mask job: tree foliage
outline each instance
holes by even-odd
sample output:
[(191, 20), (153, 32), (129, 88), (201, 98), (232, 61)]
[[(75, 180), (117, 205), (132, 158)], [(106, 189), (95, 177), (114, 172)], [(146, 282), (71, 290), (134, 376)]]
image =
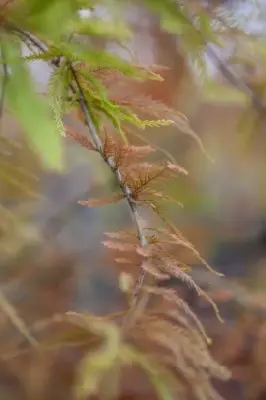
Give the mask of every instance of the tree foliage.
[[(212, 378), (226, 379), (230, 374), (213, 360), (208, 349), (209, 340), (201, 323), (185, 302), (173, 291), (159, 286), (159, 282), (174, 277), (179, 279), (212, 305), (217, 316), (221, 319), (218, 309), (213, 301), (197, 284), (190, 275), (190, 268), (173, 256), (173, 247), (182, 246), (191, 250), (206, 267), (214, 273), (193, 246), (164, 215), (163, 203), (179, 201), (166, 196), (157, 186), (188, 173), (185, 169), (167, 158), (161, 163), (150, 162), (149, 157), (156, 150), (152, 145), (134, 146), (130, 144), (131, 131), (137, 128), (142, 131), (149, 127), (162, 127), (173, 124), (186, 134), (194, 138), (201, 149), (205, 152), (204, 146), (184, 115), (150, 98), (137, 97), (118, 89), (146, 80), (160, 80), (160, 66), (137, 65), (105, 50), (94, 47), (92, 37), (103, 37), (123, 43), (131, 36), (130, 27), (121, 22), (127, 5), (119, 1), (49, 0), (12, 0), (1, 3), (1, 12), (2, 100), (22, 125), (29, 143), (47, 168), (60, 169), (64, 168), (64, 157), (62, 153), (62, 140), (73, 140), (90, 152), (96, 152), (111, 170), (117, 182), (117, 190), (109, 196), (97, 199), (80, 199), (79, 204), (86, 207), (127, 201), (135, 226), (134, 231), (112, 232), (103, 244), (107, 247), (123, 254), (115, 260), (120, 264), (131, 263), (130, 252), (139, 260), (131, 267), (139, 272), (137, 283), (125, 282), (122, 287), (128, 300), (128, 309), (117, 317), (111, 315), (101, 319), (91, 315), (69, 313), (60, 317), (69, 326), (75, 326), (76, 332), (68, 342), (76, 341), (82, 328), (87, 347), (77, 371), (75, 395), (78, 399), (96, 395), (100, 398), (118, 398), (124, 366), (133, 366), (145, 372), (158, 398), (165, 399), (184, 398), (207, 399), (220, 399), (212, 384)], [(218, 11), (212, 6), (205, 8), (196, 2), (164, 0), (144, 0), (144, 4), (160, 21), (163, 28), (178, 36), (189, 57), (199, 60), (210, 44), (220, 45), (225, 33), (246, 36), (242, 29), (228, 26), (228, 20), (218, 16)], [(29, 69), (29, 63), (38, 60), (46, 61), (53, 67), (46, 96), (42, 97), (36, 93)], [(147, 206), (160, 217), (163, 227), (144, 229), (139, 213), (139, 206)], [(63, 118), (67, 113), (87, 126), (88, 136), (83, 135), (66, 125)], [(112, 18), (106, 23), (94, 11), (99, 5), (106, 7)], [(250, 88), (234, 80), (233, 84), (249, 95)], [(29, 47), (31, 54), (24, 57), (21, 48), (22, 43)], [(90, 18), (84, 18), (79, 10), (90, 9), (92, 14)], [(216, 17), (220, 22), (219, 26), (212, 24)], [(37, 345), (45, 349), (46, 345), (41, 342)], [(167, 307), (162, 307), (160, 302), (166, 302)]]

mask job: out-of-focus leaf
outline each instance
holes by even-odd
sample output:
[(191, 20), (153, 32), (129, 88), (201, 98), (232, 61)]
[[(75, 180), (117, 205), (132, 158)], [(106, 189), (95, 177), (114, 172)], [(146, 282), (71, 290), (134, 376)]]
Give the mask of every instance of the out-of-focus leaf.
[(250, 106), (250, 107), (243, 112), (238, 122), (238, 124), (237, 128), (241, 138), (241, 143), (246, 149), (250, 144), (250, 142), (253, 137), (253, 134), (259, 129), (261, 122), (262, 124), (262, 119), (261, 115), (258, 114), (257, 110)]
[(199, 29), (203, 38), (207, 41), (210, 41), (220, 46), (221, 46), (221, 44), (214, 32), (211, 25), (211, 20), (208, 15), (204, 12), (200, 12), (198, 17), (199, 19), (199, 25), (200, 25)]
[(49, 168), (62, 169), (62, 156), (61, 139), (57, 129), (56, 123), (52, 117), (47, 104), (39, 98), (35, 91), (33, 83), (24, 61), (20, 60), (20, 48), (19, 43), (2, 41), (5, 51), (6, 61), (10, 69), (10, 75), (7, 83), (6, 92), (7, 103), (10, 109), (23, 127), (30, 143), (41, 158), (45, 166)]
[(101, 36), (111, 38), (126, 39), (130, 39), (131, 35), (129, 30), (123, 22), (119, 21), (109, 21), (101, 20), (97, 18), (90, 18), (88, 19), (82, 20), (75, 22), (72, 29), (75, 32), (92, 36)]
[(76, 398), (81, 399), (86, 399), (90, 395), (97, 393), (99, 389), (99, 386), (106, 375), (109, 372), (116, 366), (120, 350), (120, 341), (121, 341), (119, 329), (115, 324), (109, 321), (106, 321), (91, 317), (82, 316), (81, 318), (90, 331), (103, 337), (103, 341), (97, 350), (91, 351), (84, 357), (79, 366), (77, 375)]
[(65, 128), (62, 119), (67, 107), (66, 106), (66, 102), (68, 94), (69, 86), (71, 82), (72, 78), (71, 73), (67, 67), (66, 63), (61, 62), (61, 65), (52, 71), (48, 84), (48, 91), (49, 103), (52, 110), (53, 116), (59, 133), (65, 136)]
[[(134, 283), (133, 276), (125, 272), (121, 272), (121, 273), (119, 276), (119, 286), (122, 292), (126, 293), (130, 293), (131, 289), (132, 290)], [(127, 263), (128, 261), (129, 260), (118, 259), (122, 263)], [(117, 262), (117, 258), (116, 260)]]
[(111, 203), (116, 203), (120, 200), (124, 198), (124, 195), (120, 193), (118, 194), (112, 194), (112, 195), (101, 198), (90, 199), (83, 201), (78, 201), (79, 204), (83, 206), (92, 207), (110, 204)]
[(23, 0), (15, 7), (12, 13), (13, 20), (20, 24), (20, 25), (33, 32), (49, 37), (49, 39), (59, 39), (62, 34), (66, 35), (66, 34), (70, 33), (71, 23), (74, 20), (79, 18), (77, 12), (81, 6), (79, 0)]
[(127, 346), (123, 346), (120, 353), (124, 364), (133, 364), (140, 367), (147, 375), (150, 380), (153, 387), (157, 394), (159, 399), (164, 400), (173, 400), (173, 394), (170, 388), (169, 382), (174, 380), (173, 379), (171, 372), (167, 370), (167, 375), (163, 374), (161, 370), (156, 367), (156, 363), (149, 359), (149, 357), (142, 353), (132, 347)]
[(204, 86), (203, 91), (204, 100), (209, 101), (223, 103), (227, 103), (227, 102), (241, 105), (243, 104), (247, 104), (248, 99), (245, 93), (236, 88), (232, 86), (219, 84), (211, 80), (206, 81)]

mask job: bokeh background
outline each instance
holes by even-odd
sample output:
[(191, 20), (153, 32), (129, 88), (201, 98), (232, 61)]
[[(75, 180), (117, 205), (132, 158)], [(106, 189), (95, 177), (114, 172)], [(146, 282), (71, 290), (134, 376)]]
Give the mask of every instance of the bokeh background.
[[(216, 49), (221, 63), (205, 54), (206, 64), (199, 64), (198, 59), (189, 59), (180, 39), (162, 30), (158, 21), (145, 10), (140, 2), (129, 7), (125, 16), (133, 27), (134, 35), (129, 52), (110, 42), (100, 41), (94, 44), (146, 64), (166, 65), (170, 69), (163, 71), (164, 82), (150, 82), (138, 88), (140, 92), (162, 101), (186, 114), (213, 162), (203, 153), (194, 139), (173, 127), (150, 129), (144, 134), (144, 140), (151, 142), (168, 152), (189, 171), (189, 176), (178, 180), (166, 190), (183, 203), (184, 208), (172, 207), (167, 210), (171, 219), (196, 247), (212, 266), (226, 275), (223, 279), (210, 275), (199, 268), (197, 260), (187, 252), (176, 255), (195, 267), (195, 279), (219, 305), (225, 324), (220, 324), (207, 304), (184, 288), (177, 286), (205, 324), (213, 342), (212, 349), (214, 356), (233, 370), (233, 380), (218, 387), (226, 399), (266, 400), (266, 192), (265, 188), (266, 168), (266, 144), (264, 115), (258, 117), (251, 105), (250, 98), (229, 81), (221, 65), (237, 73), (243, 82), (263, 94), (265, 80), (266, 52), (232, 34), (225, 38), (223, 49)], [(113, 255), (103, 247), (104, 233), (131, 226), (131, 220), (127, 205), (114, 205), (89, 208), (78, 206), (77, 201), (111, 192), (114, 183), (110, 174), (99, 158), (69, 141), (65, 141), (66, 172), (60, 174), (44, 171), (24, 141), (21, 130), (10, 114), (5, 112), (1, 121), (0, 172), (0, 274), (2, 290), (29, 326), (36, 321), (67, 310), (91, 311), (101, 315), (124, 308), (124, 299), (118, 287), (118, 270), (113, 261)], [(21, 361), (0, 361), (0, 394), (3, 399), (27, 399), (37, 392), (39, 398), (67, 399), (69, 395), (67, 389), (71, 376), (72, 355), (67, 355), (50, 365), (43, 366), (40, 372), (35, 364), (26, 372)], [(219, 1), (223, 11), (232, 10), (248, 32), (266, 38), (266, 2), (235, 1)], [(0, 315), (2, 352), (7, 350), (23, 339), (4, 314)], [(46, 63), (34, 62), (31, 66), (38, 91), (45, 92), (50, 70)], [(241, 66), (232, 65), (230, 58), (237, 50), (242, 58)], [(86, 128), (67, 118), (68, 123), (86, 134)], [(44, 377), (38, 385), (46, 388), (43, 393), (32, 382), (40, 381), (40, 376)], [(153, 217), (145, 211), (143, 217), (149, 222)], [(105, 19), (104, 10), (98, 9)]]

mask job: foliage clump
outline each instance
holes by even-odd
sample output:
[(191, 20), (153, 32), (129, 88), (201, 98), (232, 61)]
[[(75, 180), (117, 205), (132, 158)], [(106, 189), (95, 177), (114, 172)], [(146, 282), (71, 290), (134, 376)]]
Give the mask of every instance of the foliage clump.
[[(160, 80), (160, 66), (147, 66), (132, 64), (106, 51), (97, 49), (93, 44), (93, 37), (124, 38), (131, 34), (127, 27), (116, 30), (112, 24), (103, 22), (93, 14), (93, 18), (83, 19), (79, 13), (82, 8), (90, 8), (92, 13), (95, 6), (101, 3), (112, 11), (121, 11), (120, 2), (101, 2), (74, 0), (14, 1), (1, 5), (1, 43), (3, 96), (9, 108), (20, 122), (31, 145), (46, 167), (58, 169), (63, 168), (62, 140), (73, 140), (90, 152), (96, 152), (111, 170), (117, 183), (117, 190), (109, 196), (97, 199), (80, 199), (79, 204), (86, 207), (106, 204), (127, 201), (134, 225), (134, 230), (108, 233), (108, 239), (102, 244), (123, 254), (115, 260), (120, 264), (130, 264), (134, 253), (133, 271), (138, 271), (137, 282), (122, 273), (120, 285), (128, 301), (128, 309), (118, 315), (108, 315), (104, 318), (71, 312), (56, 318), (65, 323), (66, 337), (69, 326), (73, 327), (68, 344), (78, 341), (81, 328), (84, 347), (76, 373), (74, 396), (85, 399), (92, 395), (101, 398), (119, 398), (125, 367), (136, 368), (144, 372), (156, 396), (162, 399), (220, 399), (219, 395), (212, 386), (212, 378), (227, 379), (230, 374), (210, 356), (208, 345), (210, 341), (200, 321), (187, 304), (175, 291), (163, 287), (160, 283), (173, 277), (179, 279), (212, 305), (219, 320), (220, 315), (214, 302), (197, 284), (190, 275), (190, 268), (173, 256), (173, 248), (180, 246), (190, 249), (207, 269), (214, 273), (196, 250), (164, 215), (164, 203), (178, 201), (167, 196), (157, 187), (188, 172), (183, 167), (168, 159), (157, 163), (149, 160), (149, 156), (157, 150), (152, 145), (138, 146), (131, 144), (133, 130), (160, 127), (175, 124), (177, 128), (195, 139), (200, 148), (205, 151), (202, 143), (184, 115), (151, 98), (131, 95), (130, 89), (136, 83), (151, 79)], [(212, 29), (208, 24), (207, 14), (199, 11), (200, 27), (205, 27), (204, 35), (194, 24), (194, 13), (190, 19), (187, 2), (145, 0), (145, 4), (161, 18), (162, 25), (173, 33), (175, 25), (196, 42), (198, 53), (207, 40), (215, 42)], [(28, 68), (28, 62), (43, 60), (53, 67), (48, 86), (47, 95), (44, 99), (37, 95)], [(155, 228), (144, 228), (138, 209), (143, 206), (151, 209), (159, 218), (162, 224)], [(63, 118), (67, 113), (87, 126), (88, 136), (81, 135), (65, 124)], [(21, 42), (31, 50), (30, 56), (23, 56), (21, 50)], [(42, 351), (47, 350), (47, 344), (33, 342)], [(16, 325), (20, 327), (18, 317), (12, 314)]]

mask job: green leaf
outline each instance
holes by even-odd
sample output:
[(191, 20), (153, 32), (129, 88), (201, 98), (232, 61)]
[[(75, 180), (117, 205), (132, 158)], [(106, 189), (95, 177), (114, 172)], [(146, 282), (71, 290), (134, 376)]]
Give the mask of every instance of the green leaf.
[[(10, 109), (21, 124), (24, 129), (30, 143), (35, 151), (39, 154), (42, 161), (47, 168), (61, 169), (63, 165), (62, 160), (61, 138), (58, 132), (56, 124), (52, 117), (47, 104), (36, 94), (33, 82), (24, 61), (20, 60), (21, 56), (19, 43), (2, 41), (7, 63), (10, 69), (10, 74), (6, 89), (6, 95), (7, 103)], [(15, 59), (19, 60), (16, 62), (10, 62)]]
[(91, 36), (101, 36), (110, 38), (125, 39), (130, 39), (131, 36), (130, 31), (124, 23), (120, 21), (109, 21), (101, 20), (97, 18), (89, 18), (85, 19), (79, 20), (74, 23), (72, 28), (75, 33), (81, 34), (85, 34)]
[(200, 12), (198, 16), (199, 20), (200, 28), (199, 28), (202, 35), (205, 40), (205, 41), (212, 42), (220, 46), (222, 45), (216, 36), (212, 28), (211, 23), (210, 17), (205, 13), (207, 12)]
[(105, 51), (100, 51), (91, 49), (79, 43), (60, 43), (62, 44), (57, 44), (51, 49), (51, 51), (66, 57), (70, 61), (87, 62), (89, 68), (101, 67), (118, 69), (120, 72), (130, 76), (138, 76), (139, 72), (136, 68), (126, 61), (115, 55)]
[(84, 357), (79, 366), (77, 378), (76, 393), (76, 397), (79, 399), (86, 399), (91, 395), (101, 391), (100, 385), (103, 379), (107, 379), (107, 374), (112, 373), (118, 359), (120, 348), (120, 341), (121, 339), (118, 327), (113, 323), (109, 321), (105, 321), (83, 315), (82, 318), (89, 328), (87, 329), (95, 334), (103, 337), (103, 343), (97, 350), (91, 351)]
[(66, 35), (70, 32), (71, 22), (74, 20), (79, 18), (77, 11), (80, 7), (80, 2), (76, 0), (24, 0), (15, 8), (12, 14), (13, 20), (30, 31), (47, 37), (50, 39), (60, 39), (62, 34)]

